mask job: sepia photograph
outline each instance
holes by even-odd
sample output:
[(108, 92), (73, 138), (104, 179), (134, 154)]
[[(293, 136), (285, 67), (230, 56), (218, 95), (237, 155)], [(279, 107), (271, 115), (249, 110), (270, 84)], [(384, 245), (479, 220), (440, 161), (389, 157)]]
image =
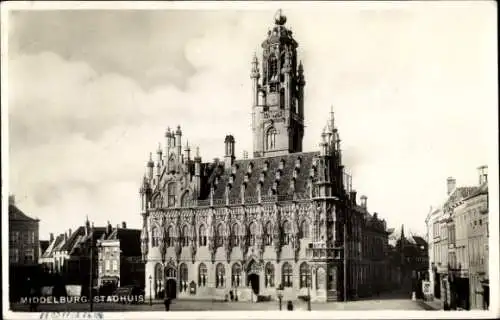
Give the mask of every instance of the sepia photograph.
[(7, 319), (176, 318), (191, 312), (198, 318), (217, 317), (219, 311), (234, 311), (223, 318), (254, 317), (292, 317), (291, 312), (306, 318), (372, 317), (485, 318), (498, 316), (498, 218), (498, 120), (497, 7), (493, 1), (218, 2), (37, 2), (2, 2), (2, 235), (3, 317)]

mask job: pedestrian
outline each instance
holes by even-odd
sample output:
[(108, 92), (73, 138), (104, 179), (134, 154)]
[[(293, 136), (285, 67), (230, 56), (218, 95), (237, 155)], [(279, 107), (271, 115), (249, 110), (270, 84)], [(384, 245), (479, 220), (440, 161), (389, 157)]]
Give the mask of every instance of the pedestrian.
[(287, 310), (289, 311), (293, 311), (294, 307), (292, 301), (289, 300), (287, 303)]
[(165, 295), (164, 302), (165, 307), (165, 311), (170, 311), (170, 305), (171, 301), (168, 295)]

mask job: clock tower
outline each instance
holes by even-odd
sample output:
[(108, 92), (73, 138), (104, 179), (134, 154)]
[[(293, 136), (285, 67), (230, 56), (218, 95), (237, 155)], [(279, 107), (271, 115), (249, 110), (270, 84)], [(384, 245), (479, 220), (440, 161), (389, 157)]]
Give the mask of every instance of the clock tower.
[(267, 39), (262, 43), (262, 64), (260, 68), (258, 59), (255, 54), (252, 61), (251, 77), (253, 86), (252, 123), (254, 157), (263, 157), (288, 154), (302, 151), (302, 143), (304, 131), (304, 89), (305, 83), (302, 63), (297, 61), (297, 51), (298, 43), (292, 38), (292, 31), (285, 27), (286, 19), (279, 9), (275, 17), (275, 23), (272, 29), (268, 31)]

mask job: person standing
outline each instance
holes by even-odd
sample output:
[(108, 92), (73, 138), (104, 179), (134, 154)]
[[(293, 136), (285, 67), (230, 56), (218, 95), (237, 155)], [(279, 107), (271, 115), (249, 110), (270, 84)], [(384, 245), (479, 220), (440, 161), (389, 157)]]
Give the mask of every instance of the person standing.
[(166, 311), (170, 311), (170, 306), (171, 302), (170, 298), (166, 295), (164, 300), (165, 310)]
[(294, 307), (292, 301), (289, 300), (287, 303), (287, 310), (289, 311), (293, 311)]

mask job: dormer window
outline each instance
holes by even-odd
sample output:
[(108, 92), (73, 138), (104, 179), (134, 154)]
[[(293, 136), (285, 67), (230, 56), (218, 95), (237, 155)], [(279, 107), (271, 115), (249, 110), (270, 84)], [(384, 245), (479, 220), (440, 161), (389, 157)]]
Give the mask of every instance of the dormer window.
[(297, 160), (296, 158), (295, 164), (295, 168), (298, 169), (300, 168), (301, 164), (301, 159), (300, 156)]
[(279, 181), (281, 178), (281, 171), (277, 170), (279, 171), (276, 171), (276, 181)]
[(245, 184), (249, 182), (249, 174), (247, 174), (249, 173), (245, 174), (244, 178), (244, 182)]
[(247, 170), (247, 174), (250, 175), (251, 175), (252, 171), (254, 166), (252, 162), (250, 162)]
[(232, 174), (229, 178), (229, 185), (232, 185), (234, 182), (234, 177)]
[(266, 161), (264, 163), (263, 171), (264, 173), (268, 171), (269, 167), (269, 163), (270, 162)]
[(261, 173), (260, 176), (259, 181), (263, 183), (265, 179), (265, 173)]
[(284, 170), (285, 163), (285, 160), (282, 159), (281, 161), (280, 159), (279, 170), (282, 171)]
[(293, 179), (297, 179), (298, 175), (298, 170), (297, 169), (293, 171)]

